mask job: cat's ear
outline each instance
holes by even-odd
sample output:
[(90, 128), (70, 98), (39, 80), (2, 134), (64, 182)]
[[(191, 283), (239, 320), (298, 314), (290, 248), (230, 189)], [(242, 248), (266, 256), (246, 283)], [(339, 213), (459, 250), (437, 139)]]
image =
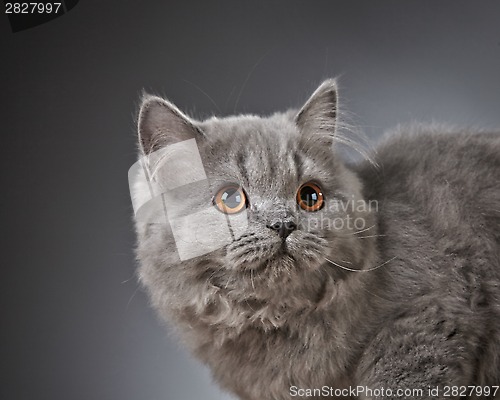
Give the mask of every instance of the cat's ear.
[(336, 81), (332, 79), (328, 79), (323, 82), (310, 97), (295, 117), (295, 121), (300, 130), (306, 132), (312, 132), (325, 133), (332, 137), (335, 133), (337, 120), (337, 110), (338, 102)]
[(170, 144), (199, 137), (203, 135), (200, 129), (196, 126), (196, 122), (184, 114), (173, 104), (159, 97), (146, 94), (144, 94), (142, 100), (138, 121), (139, 145), (144, 154), (148, 154)]

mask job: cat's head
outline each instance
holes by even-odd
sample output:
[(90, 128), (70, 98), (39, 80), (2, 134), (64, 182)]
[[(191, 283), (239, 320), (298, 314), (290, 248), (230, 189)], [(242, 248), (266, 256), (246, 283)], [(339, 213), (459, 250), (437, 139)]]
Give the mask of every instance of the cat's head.
[[(142, 156), (150, 161), (145, 167), (159, 189), (156, 197), (149, 202), (156, 205), (136, 218), (141, 279), (148, 288), (156, 308), (178, 316), (185, 314), (212, 323), (222, 323), (239, 328), (248, 321), (266, 326), (279, 326), (288, 313), (316, 305), (332, 294), (324, 286), (346, 278), (347, 272), (339, 266), (351, 269), (364, 269), (368, 251), (373, 251), (371, 242), (357, 239), (356, 233), (364, 229), (371, 233), (375, 231), (373, 214), (362, 197), (360, 181), (344, 165), (335, 151), (336, 143), (343, 140), (337, 129), (338, 107), (336, 84), (332, 79), (322, 83), (300, 110), (274, 114), (268, 117), (245, 115), (196, 121), (186, 115), (168, 101), (154, 96), (145, 96), (139, 116), (139, 142)], [(148, 185), (144, 183), (135, 185), (136, 197), (147, 197)]]

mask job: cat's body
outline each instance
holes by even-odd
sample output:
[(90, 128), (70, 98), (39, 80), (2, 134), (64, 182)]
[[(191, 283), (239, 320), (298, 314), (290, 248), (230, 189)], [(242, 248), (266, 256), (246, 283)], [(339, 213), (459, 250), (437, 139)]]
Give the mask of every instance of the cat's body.
[[(144, 153), (195, 137), (213, 195), (227, 182), (240, 184), (247, 199), (248, 226), (228, 244), (206, 255), (180, 261), (170, 225), (155, 225), (156, 213), (137, 223), (140, 278), (150, 292), (153, 305), (164, 319), (173, 321), (186, 345), (211, 368), (218, 383), (245, 399), (335, 398), (306, 391), (325, 387), (349, 390), (358, 386), (374, 389), (422, 389), (422, 398), (444, 398), (444, 386), (499, 385), (500, 379), (500, 134), (444, 133), (437, 129), (411, 128), (420, 132), (395, 134), (381, 146), (374, 160), (378, 167), (368, 162), (347, 168), (331, 148), (335, 144), (336, 99), (335, 84), (328, 80), (317, 90), (299, 113), (276, 114), (266, 119), (248, 116), (197, 123), (187, 118), (172, 105), (157, 98), (146, 98), (141, 112), (139, 126)], [(297, 193), (309, 181), (320, 186), (326, 205), (314, 211), (297, 208)], [(349, 219), (363, 221), (363, 228), (329, 223)], [(440, 394), (432, 396), (427, 390), (440, 385)], [(357, 398), (371, 398), (370, 394), (359, 392)], [(363, 206), (373, 199), (377, 208)], [(386, 394), (384, 398), (405, 398)]]
[[(395, 304), (394, 310), (375, 340), (370, 344), (358, 374), (363, 371), (370, 385), (380, 381), (392, 387), (409, 379), (412, 387), (443, 385), (498, 385), (500, 376), (500, 134), (452, 131), (448, 133), (441, 127), (407, 127), (390, 137), (385, 145), (380, 146), (377, 159), (382, 167), (377, 174), (367, 166), (358, 169), (365, 185), (365, 196), (379, 199), (378, 225), (381, 236), (378, 241), (381, 254), (386, 258), (396, 257), (384, 270), (374, 271), (386, 276), (389, 291)], [(413, 376), (405, 379), (402, 374), (396, 375), (398, 369)]]

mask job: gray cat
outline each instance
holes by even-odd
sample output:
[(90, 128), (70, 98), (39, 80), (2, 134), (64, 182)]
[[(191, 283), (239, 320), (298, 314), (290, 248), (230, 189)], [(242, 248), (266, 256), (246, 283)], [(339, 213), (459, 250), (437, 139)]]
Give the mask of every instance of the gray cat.
[[(461, 131), (448, 133), (436, 125), (401, 128), (384, 140), (371, 160), (352, 165), (343, 162), (336, 149), (338, 143), (352, 144), (352, 139), (340, 129), (335, 81), (325, 80), (298, 112), (290, 111), (265, 117), (246, 115), (195, 122), (171, 103), (155, 96), (144, 96), (138, 123), (141, 158), (172, 149), (145, 166), (145, 175), (154, 180), (158, 196), (142, 193), (147, 187), (136, 182), (134, 197), (152, 197), (136, 216), (140, 280), (147, 289), (153, 306), (164, 320), (171, 321), (190, 350), (212, 369), (214, 378), (223, 387), (245, 400), (348, 398), (500, 398), (500, 262), (500, 133)], [(175, 148), (189, 142), (189, 157), (175, 157)]]

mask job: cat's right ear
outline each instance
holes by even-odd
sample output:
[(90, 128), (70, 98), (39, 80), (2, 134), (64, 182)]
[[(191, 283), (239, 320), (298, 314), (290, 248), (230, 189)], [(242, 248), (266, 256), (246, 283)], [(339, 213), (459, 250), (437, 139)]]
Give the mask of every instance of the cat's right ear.
[(201, 130), (196, 126), (196, 122), (184, 114), (173, 104), (159, 97), (151, 95), (145, 94), (143, 96), (139, 114), (138, 123), (139, 144), (143, 154), (149, 154), (170, 144), (202, 136)]
[(322, 83), (310, 97), (295, 117), (295, 122), (301, 131), (319, 133), (329, 136), (334, 136), (336, 132), (338, 105), (337, 87), (335, 79), (327, 79)]

